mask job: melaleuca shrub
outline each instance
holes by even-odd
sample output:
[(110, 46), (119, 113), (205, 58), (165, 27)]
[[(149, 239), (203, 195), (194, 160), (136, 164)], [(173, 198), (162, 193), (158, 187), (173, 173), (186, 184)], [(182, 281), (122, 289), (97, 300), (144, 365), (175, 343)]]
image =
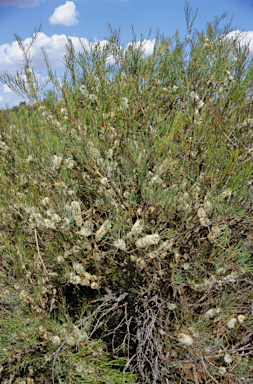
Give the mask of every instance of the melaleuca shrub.
[[(160, 382), (165, 378), (174, 382), (184, 376), (190, 380), (189, 363), (195, 375), (200, 372), (199, 380), (208, 370), (209, 376), (248, 378), (247, 361), (242, 355), (231, 356), (231, 346), (245, 339), (245, 351), (250, 332), (251, 262), (252, 169), (251, 148), (252, 143), (250, 105), (245, 97), (250, 86), (251, 70), (243, 67), (246, 56), (233, 45), (216, 38), (212, 29), (192, 43), (188, 68), (183, 70), (183, 46), (176, 37), (176, 47), (171, 52), (166, 41), (156, 41), (153, 56), (142, 61), (140, 49), (132, 47), (125, 51), (111, 42), (100, 50), (98, 43), (90, 55), (91, 69), (84, 71), (85, 79), (76, 77), (73, 85), (65, 83), (62, 89), (62, 102), (57, 107), (52, 96), (42, 106), (36, 103), (36, 111), (25, 126), (21, 116), (12, 117), (11, 125), (2, 124), (1, 151), (1, 177), (3, 182), (1, 234), (5, 275), (1, 274), (5, 287), (2, 298), (11, 294), (18, 304), (21, 330), (16, 333), (5, 328), (8, 338), (18, 343), (20, 360), (32, 363), (32, 347), (39, 356), (35, 374), (49, 378), (42, 369), (52, 368), (54, 376), (65, 378), (74, 364), (75, 380), (94, 380), (102, 374), (106, 358), (116, 359), (126, 358), (124, 369), (150, 382)], [(106, 58), (112, 53), (121, 59), (121, 66), (114, 78), (106, 77)], [(6, 380), (17, 356), (8, 362), (6, 355), (14, 349), (11, 342), (2, 356)], [(121, 380), (120, 369), (113, 368), (104, 373), (113, 380)], [(73, 44), (69, 40), (69, 60), (74, 61)], [(221, 324), (225, 337), (221, 338), (217, 324)], [(45, 130), (44, 140), (39, 140), (39, 131)], [(238, 366), (239, 359), (245, 364), (243, 369)], [(100, 70), (93, 64), (99, 59)], [(208, 363), (210, 354), (215, 364)], [(246, 305), (241, 306), (242, 294)], [(99, 347), (101, 354), (95, 355)], [(66, 363), (62, 372), (64, 358)]]

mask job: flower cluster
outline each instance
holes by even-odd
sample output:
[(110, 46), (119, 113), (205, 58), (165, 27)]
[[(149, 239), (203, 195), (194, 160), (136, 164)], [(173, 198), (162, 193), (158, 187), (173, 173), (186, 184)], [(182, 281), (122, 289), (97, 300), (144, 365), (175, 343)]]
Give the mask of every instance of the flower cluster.
[(95, 235), (95, 238), (96, 242), (100, 242), (101, 240), (106, 234), (111, 227), (111, 224), (109, 220), (106, 220), (101, 226), (98, 230)]
[(193, 339), (190, 335), (184, 334), (180, 334), (178, 339), (180, 343), (184, 344), (188, 346), (191, 346), (193, 343)]
[(82, 264), (78, 263), (73, 263), (73, 270), (75, 271), (66, 274), (66, 276), (69, 280), (70, 283), (74, 285), (89, 286), (93, 289), (97, 289), (99, 288), (98, 277), (95, 275), (91, 275), (89, 272), (85, 271), (85, 269)]
[(200, 224), (205, 227), (208, 227), (209, 225), (209, 220), (207, 216), (206, 212), (203, 207), (200, 207), (197, 212), (197, 214), (199, 218)]
[(80, 203), (77, 201), (72, 201), (71, 206), (72, 212), (77, 226), (80, 227), (81, 227), (83, 223), (83, 219), (82, 219)]

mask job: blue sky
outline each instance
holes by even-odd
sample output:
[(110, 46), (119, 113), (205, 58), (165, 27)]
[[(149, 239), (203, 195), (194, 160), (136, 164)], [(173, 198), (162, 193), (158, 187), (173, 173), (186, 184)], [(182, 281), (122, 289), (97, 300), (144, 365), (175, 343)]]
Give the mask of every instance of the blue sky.
[[(61, 82), (65, 71), (63, 63), (63, 57), (68, 36), (71, 38), (77, 51), (80, 46), (78, 38), (82, 38), (84, 43), (91, 41), (103, 41), (111, 35), (108, 28), (108, 22), (114, 30), (120, 28), (121, 32), (120, 36), (122, 42), (125, 46), (132, 41), (132, 24), (136, 33), (137, 41), (141, 40), (141, 34), (147, 39), (151, 27), (151, 34), (146, 45), (146, 55), (151, 54), (157, 30), (166, 37), (173, 36), (177, 29), (182, 40), (188, 35), (186, 24), (184, 7), (185, 0), (49, 0), (0, 0), (0, 77), (6, 71), (14, 77), (24, 66), (23, 56), (14, 36), (15, 33), (24, 41), (27, 48), (35, 29), (42, 23), (41, 33), (30, 50), (32, 61), (30, 65), (34, 72), (39, 84), (43, 83), (47, 77), (46, 65), (41, 53), (41, 46), (43, 46), (48, 56), (51, 68)], [(226, 10), (229, 16), (220, 23), (220, 28), (228, 23), (234, 15), (231, 27), (237, 31), (244, 31), (244, 41), (248, 42), (251, 37), (250, 51), (253, 55), (253, 0), (190, 0), (189, 4), (193, 10), (193, 15), (198, 7), (198, 15), (193, 25), (193, 30), (196, 29), (200, 32), (206, 30), (207, 22), (213, 21), (215, 16), (220, 17)], [(0, 82), (0, 109), (6, 109), (6, 104), (10, 108), (25, 100), (11, 91), (7, 85)], [(50, 82), (46, 89), (54, 88)]]

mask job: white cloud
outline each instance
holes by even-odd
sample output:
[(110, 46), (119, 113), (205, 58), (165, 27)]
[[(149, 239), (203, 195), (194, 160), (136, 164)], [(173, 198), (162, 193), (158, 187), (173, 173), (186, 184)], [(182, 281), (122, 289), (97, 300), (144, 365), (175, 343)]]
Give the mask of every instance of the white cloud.
[(3, 87), (3, 94), (9, 94), (7, 93), (12, 94), (15, 93), (9, 88), (7, 84), (4, 84)]
[[(238, 30), (234, 30), (227, 34), (226, 36), (228, 39), (231, 38), (233, 39), (237, 37), (237, 36), (239, 37), (240, 45), (245, 45), (249, 43), (249, 53), (253, 55), (253, 31), (243, 32), (242, 32)], [(238, 35), (240, 32), (240, 38)]]
[[(145, 39), (142, 43), (142, 50), (144, 51), (144, 55), (147, 56), (151, 55), (152, 54), (154, 49), (155, 39), (152, 40), (152, 41)], [(127, 51), (128, 46), (134, 45), (136, 48), (140, 47), (141, 43), (139, 40), (138, 42), (134, 43), (131, 42), (127, 44), (126, 49)]]
[[(68, 42), (66, 34), (48, 36), (42, 32), (40, 32), (37, 38), (30, 48), (30, 54), (31, 60), (30, 67), (35, 70), (46, 70), (46, 65), (42, 54), (41, 47), (43, 47), (48, 57), (52, 69), (58, 67), (64, 67), (63, 63), (64, 59), (63, 57), (66, 52), (66, 45)], [(17, 69), (20, 73), (21, 68), (24, 64), (23, 54), (19, 47), (18, 43), (16, 41), (11, 44), (6, 44), (0, 45), (0, 55), (1, 59), (0, 64), (0, 73), (8, 70), (8, 73), (14, 74)], [(144, 52), (146, 56), (152, 54), (155, 40), (151, 41), (146, 39), (144, 47)], [(83, 51), (78, 37), (70, 36), (76, 53)], [(85, 38), (80, 38), (81, 42), (88, 51), (89, 49), (89, 41)], [(32, 40), (31, 38), (26, 38), (23, 43), (26, 48), (28, 47)], [(106, 39), (99, 42), (101, 48), (107, 44)], [(108, 64), (112, 64), (112, 55), (108, 59)], [(137, 42), (136, 45), (139, 46), (141, 42)], [(95, 42), (90, 44), (93, 45), (98, 42)], [(133, 43), (129, 43), (128, 45)]]
[(76, 5), (71, 1), (66, 1), (66, 3), (56, 8), (53, 14), (49, 19), (50, 24), (61, 24), (65, 26), (70, 26), (78, 24), (79, 21), (75, 18), (80, 14), (76, 11)]
[[(43, 47), (47, 54), (52, 68), (57, 67), (63, 67), (63, 55), (67, 52), (65, 47), (68, 42), (67, 37), (64, 33), (60, 35), (55, 34), (50, 37), (42, 32), (40, 32), (37, 38), (30, 48), (30, 55), (32, 60), (30, 65), (32, 69), (34, 68), (37, 70), (46, 70), (46, 66), (42, 54), (41, 47)], [(13, 74), (16, 70), (20, 70), (22, 65), (24, 64), (23, 54), (19, 47), (18, 43), (16, 41), (11, 44), (6, 44), (0, 45), (0, 55), (1, 59), (0, 64), (0, 71), (7, 71)], [(82, 50), (79, 41), (78, 37), (70, 37), (73, 43), (74, 47), (77, 52)], [(24, 41), (24, 45), (26, 49), (33, 39), (27, 37)], [(88, 40), (84, 38), (81, 38), (84, 46), (88, 48)]]

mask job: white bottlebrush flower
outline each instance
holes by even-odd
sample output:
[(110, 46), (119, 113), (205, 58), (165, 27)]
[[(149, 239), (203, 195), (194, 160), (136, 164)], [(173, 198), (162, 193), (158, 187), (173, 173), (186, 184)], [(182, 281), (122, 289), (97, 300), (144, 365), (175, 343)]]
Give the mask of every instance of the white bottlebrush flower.
[(55, 170), (59, 169), (63, 158), (60, 154), (60, 156), (54, 155), (52, 158), (52, 164), (53, 162), (52, 166), (53, 170)]
[(197, 103), (199, 109), (202, 109), (204, 107), (205, 103), (201, 100), (200, 99)]
[(225, 277), (224, 278), (224, 279), (229, 281), (232, 282), (236, 282), (239, 276), (237, 271), (235, 271), (231, 273)]
[(34, 159), (35, 158), (31, 155), (30, 154), (26, 160), (28, 163), (32, 162)]
[(68, 189), (67, 194), (70, 196), (74, 196), (75, 195), (75, 191), (70, 189)]
[(46, 198), (42, 199), (41, 203), (43, 203), (41, 204), (45, 206), (48, 205), (50, 200), (49, 197), (44, 197)]
[(63, 114), (67, 114), (68, 112), (66, 108), (61, 108), (61, 113)]
[(106, 177), (104, 177), (100, 179), (100, 183), (103, 185), (109, 186), (107, 185), (109, 185), (108, 178)]
[(126, 244), (124, 240), (120, 239), (117, 240), (113, 242), (115, 243), (113, 243), (115, 247), (121, 249), (121, 250), (126, 251)]
[(237, 321), (237, 319), (235, 318), (231, 318), (227, 324), (227, 327), (230, 328), (234, 328)]
[(228, 197), (230, 198), (232, 194), (232, 190), (228, 189), (227, 189), (223, 191), (219, 197), (219, 198), (223, 199)]
[(81, 283), (81, 277), (77, 275), (73, 275), (75, 276), (71, 277), (70, 282), (72, 284), (77, 285)]
[(137, 258), (136, 263), (137, 267), (141, 268), (142, 269), (146, 267), (146, 263), (144, 259), (140, 258)]
[(213, 317), (220, 312), (220, 308), (213, 308), (209, 310), (205, 313), (204, 317), (208, 319), (208, 318), (212, 318)]
[(144, 227), (144, 223), (143, 220), (139, 219), (138, 219), (133, 226), (130, 232), (131, 235), (136, 235), (141, 233)]
[(152, 252), (148, 254), (148, 256), (151, 260), (157, 257), (159, 255), (157, 253), (153, 252)]
[(84, 370), (84, 366), (81, 364), (76, 364), (75, 367), (76, 365), (76, 369), (75, 369), (78, 374), (79, 372), (79, 374), (83, 372)]
[(49, 219), (44, 219), (43, 222), (44, 226), (49, 229), (56, 229), (55, 223)]
[(171, 251), (173, 247), (174, 243), (174, 238), (173, 238), (169, 240), (167, 240), (161, 244), (158, 250), (160, 251), (163, 250), (167, 250)]
[(72, 347), (76, 346), (76, 341), (74, 337), (72, 336), (70, 336), (67, 341), (66, 341), (69, 346), (74, 346)]
[(26, 299), (29, 295), (27, 291), (23, 290), (21, 291), (19, 297), (20, 295), (20, 299)]
[(97, 282), (92, 282), (90, 286), (92, 289), (98, 289), (99, 287)]
[(72, 201), (71, 206), (72, 212), (75, 219), (76, 225), (81, 227), (83, 222), (81, 214), (81, 210), (80, 203), (77, 201)]
[(123, 193), (123, 197), (126, 199), (129, 199), (131, 195), (132, 194), (128, 191), (126, 191)]
[(80, 285), (85, 286), (89, 286), (90, 285), (90, 281), (88, 279), (84, 278), (82, 278), (80, 284)]
[(191, 35), (189, 34), (188, 33), (187, 39), (191, 41), (192, 39)]
[(86, 279), (91, 280), (93, 277), (89, 272), (85, 271), (84, 270), (83, 275)]
[(54, 222), (58, 222), (61, 221), (61, 218), (58, 214), (54, 213), (51, 215), (51, 217)]
[(225, 354), (224, 359), (225, 362), (230, 363), (234, 360), (233, 359), (231, 355), (227, 354)]
[(150, 245), (154, 245), (159, 243), (160, 239), (160, 236), (158, 234), (154, 234), (152, 235), (148, 235), (142, 238), (137, 240), (135, 244), (137, 248), (144, 248)]
[(98, 100), (96, 95), (95, 94), (91, 94), (87, 97), (89, 97), (90, 101), (95, 102), (99, 101)]
[(218, 372), (222, 375), (224, 375), (226, 372), (226, 368), (224, 367), (219, 367)]
[(150, 181), (149, 185), (150, 183), (150, 185), (155, 184), (162, 184), (165, 189), (166, 185), (163, 181), (159, 176), (160, 175), (155, 174), (157, 175), (154, 175)]
[(173, 310), (177, 308), (177, 305), (173, 303), (168, 303), (168, 308), (169, 310)]
[(238, 315), (238, 317), (237, 318), (239, 323), (242, 324), (244, 321), (246, 317), (243, 315)]
[(199, 218), (200, 224), (203, 226), (207, 226), (209, 225), (209, 221), (207, 217), (207, 215), (203, 207), (200, 207), (197, 212), (197, 214)]
[(72, 169), (75, 167), (76, 163), (73, 159), (69, 158), (65, 159), (64, 163), (66, 164), (67, 168)]
[(114, 143), (113, 148), (117, 148), (121, 145), (120, 144), (119, 140), (115, 140)]
[(86, 86), (85, 85), (81, 85), (79, 88), (80, 92), (86, 96), (88, 96), (88, 94), (89, 94)]
[(61, 229), (67, 229), (69, 227), (70, 221), (66, 216), (63, 220), (63, 225), (62, 223)]
[[(83, 225), (78, 233), (82, 236), (86, 237), (91, 236), (92, 232), (92, 228), (91, 230), (84, 222), (84, 227)], [(91, 223), (92, 225), (93, 227), (93, 223)]]
[(179, 342), (181, 342), (183, 344), (190, 346), (193, 344), (193, 339), (190, 335), (182, 334), (179, 337)]
[(110, 160), (112, 158), (113, 154), (113, 150), (111, 147), (107, 152), (107, 156)]
[(128, 99), (125, 97), (124, 96), (121, 100), (122, 107), (120, 107), (121, 111), (123, 109), (124, 110), (128, 109), (129, 103)]
[(65, 260), (63, 256), (59, 255), (57, 258), (57, 262), (60, 263), (61, 263)]
[(76, 273), (80, 274), (84, 272), (84, 268), (82, 264), (78, 263), (73, 263), (73, 268)]
[(56, 336), (51, 337), (51, 342), (55, 345), (60, 345), (61, 341), (60, 337), (56, 335)]
[(1, 141), (0, 142), (0, 149), (4, 150), (5, 151), (9, 150), (9, 148), (7, 144), (5, 142)]
[(188, 270), (190, 267), (190, 263), (185, 263), (182, 265), (184, 270)]
[(111, 224), (109, 220), (106, 220), (101, 226), (98, 230), (95, 235), (95, 238), (96, 242), (99, 242), (105, 235), (111, 227)]
[(210, 213), (213, 209), (213, 207), (211, 203), (207, 198), (207, 196), (206, 196), (203, 203), (203, 206), (206, 212)]
[(79, 333), (78, 331), (78, 336), (77, 341), (80, 342), (86, 342), (88, 340), (88, 336), (86, 332), (82, 331), (81, 333), (78, 329)]
[(214, 243), (214, 238), (219, 234), (221, 230), (218, 225), (215, 225), (211, 227), (211, 229), (210, 234), (209, 232), (207, 236), (209, 240), (212, 243)]

